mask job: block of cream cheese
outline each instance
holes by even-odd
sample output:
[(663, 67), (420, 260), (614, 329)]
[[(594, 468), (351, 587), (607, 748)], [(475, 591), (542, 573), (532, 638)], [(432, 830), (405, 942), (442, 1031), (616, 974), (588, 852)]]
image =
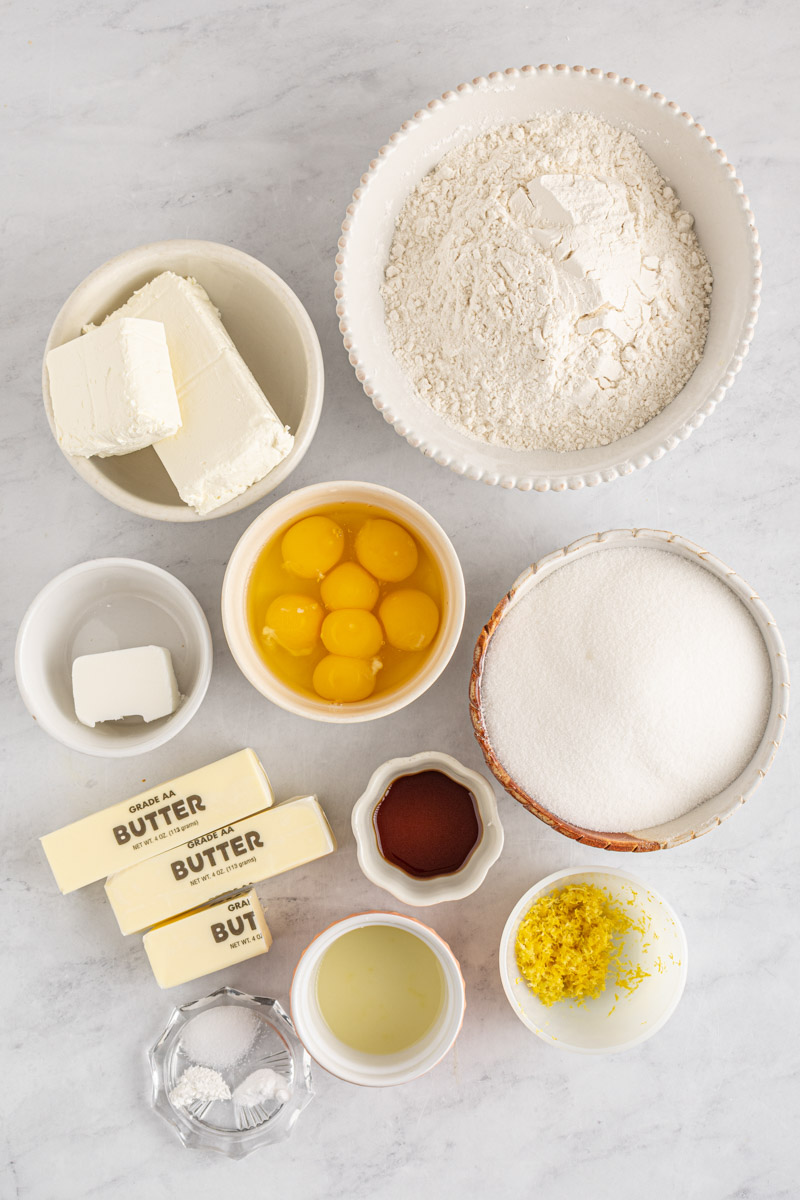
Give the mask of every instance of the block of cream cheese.
[(47, 368), (57, 439), (67, 454), (81, 457), (122, 455), (136, 451), (177, 433), (181, 425), (181, 415), (173, 377), (164, 326), (157, 321), (128, 318), (114, 324), (92, 329), (82, 336), (53, 349), (47, 354)]
[(179, 845), (190, 838), (208, 833), (223, 824), (263, 810), (273, 803), (274, 797), (269, 780), (256, 754), (249, 748), (190, 772), (84, 818), (41, 838), (43, 847), (60, 890), (66, 893), (161, 853), (171, 845)]
[(336, 850), (336, 841), (316, 797), (309, 796), (295, 799), (192, 839), (157, 856), (111, 876), (106, 882), (106, 892), (123, 934), (136, 933), (223, 895), (285, 872), (328, 854)]
[(175, 712), (181, 699), (173, 668), (170, 651), (166, 647), (142, 646), (96, 654), (80, 656), (73, 661), (72, 670), (73, 700), (78, 721), (93, 728), (97, 723), (139, 714), (146, 723)]
[(293, 445), (293, 435), (284, 427), (235, 347), (206, 291), (195, 281), (166, 271), (139, 290), (104, 323), (113, 323), (130, 316), (159, 321), (164, 325), (182, 419), (179, 432), (154, 446), (183, 501), (203, 516), (234, 498), (263, 477), (285, 457)]
[(255, 890), (249, 891), (156, 927), (144, 935), (143, 943), (156, 979), (161, 988), (170, 988), (265, 953), (273, 940)]

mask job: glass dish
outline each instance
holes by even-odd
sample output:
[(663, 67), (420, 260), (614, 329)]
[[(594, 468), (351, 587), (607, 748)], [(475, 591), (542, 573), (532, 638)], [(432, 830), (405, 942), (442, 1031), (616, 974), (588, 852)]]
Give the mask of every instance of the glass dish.
[[(175, 1129), (186, 1147), (214, 1150), (233, 1158), (242, 1158), (257, 1148), (287, 1139), (298, 1117), (313, 1097), (310, 1057), (303, 1047), (287, 1014), (278, 1001), (270, 998), (252, 996), (229, 987), (224, 987), (210, 995), (174, 1009), (165, 1029), (149, 1054), (153, 1088), (152, 1107)], [(228, 1005), (245, 1007), (256, 1013), (260, 1026), (245, 1057), (221, 1072), (231, 1092), (254, 1071), (261, 1068), (271, 1068), (286, 1079), (290, 1095), (288, 1100), (269, 1099), (248, 1107), (236, 1105), (232, 1099), (193, 1103), (187, 1107), (175, 1106), (169, 1098), (184, 1071), (192, 1065), (207, 1065), (189, 1057), (181, 1045), (182, 1035), (187, 1024), (201, 1012)]]

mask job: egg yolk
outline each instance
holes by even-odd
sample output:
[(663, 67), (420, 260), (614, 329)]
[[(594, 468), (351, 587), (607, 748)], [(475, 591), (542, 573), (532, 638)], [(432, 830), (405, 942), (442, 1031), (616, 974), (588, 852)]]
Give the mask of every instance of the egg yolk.
[(356, 535), (355, 546), (357, 558), (365, 569), (380, 580), (388, 582), (398, 582), (404, 580), (415, 570), (418, 560), (418, 550), (413, 537), (403, 528), (395, 522), (380, 518), (374, 518), (366, 521)]
[(379, 614), (389, 643), (397, 649), (405, 651), (416, 651), (426, 648), (434, 638), (439, 624), (439, 611), (434, 601), (424, 592), (413, 589), (399, 589), (389, 594), (380, 605)]
[(361, 609), (341, 609), (328, 613), (323, 622), (321, 632), (322, 641), (325, 647), (331, 654), (355, 658), (369, 658), (375, 655), (383, 644), (383, 634), (379, 621), (372, 613)]
[(338, 703), (349, 703), (363, 700), (370, 696), (375, 687), (375, 677), (380, 665), (377, 660), (368, 661), (358, 658), (329, 654), (318, 663), (313, 673), (313, 685), (316, 692), (324, 699)]
[(291, 527), (284, 536), (281, 543), (281, 551), (285, 566), (295, 574), (303, 578), (319, 580), (337, 564), (343, 553), (345, 544), (344, 532), (338, 524), (326, 516), (317, 515), (304, 518)]
[(272, 601), (267, 609), (263, 631), (263, 636), (269, 640), (274, 639), (292, 655), (308, 655), (317, 644), (324, 615), (323, 607), (312, 597), (299, 594), (284, 594)]
[(379, 593), (379, 586), (375, 579), (356, 562), (344, 562), (335, 567), (324, 579), (320, 589), (323, 602), (328, 610), (349, 609), (357, 609), (372, 610), (377, 601)]

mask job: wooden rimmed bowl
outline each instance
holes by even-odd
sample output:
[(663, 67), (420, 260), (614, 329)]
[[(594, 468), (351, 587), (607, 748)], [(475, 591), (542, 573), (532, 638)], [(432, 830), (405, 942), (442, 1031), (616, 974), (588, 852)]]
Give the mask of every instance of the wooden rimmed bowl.
[[(789, 672), (784, 644), (772, 615), (751, 587), (726, 565), (694, 543), (672, 532), (643, 529), (623, 529), (589, 535), (541, 559), (521, 574), (493, 612), (476, 643), (470, 686), (470, 712), (474, 730), (489, 768), (508, 793), (540, 819), (564, 835), (589, 846), (618, 851), (650, 851), (674, 847), (695, 838), (717, 826), (749, 798), (773, 762), (785, 728), (789, 695)], [(525, 791), (503, 766), (492, 747), (484, 719), (482, 703), (483, 672), (492, 637), (508, 611), (547, 575), (575, 558), (615, 547), (629, 547), (635, 544), (676, 553), (709, 571), (732, 590), (753, 618), (765, 642), (772, 676), (770, 711), (762, 738), (749, 764), (730, 785), (680, 817), (657, 826), (633, 831), (596, 831), (574, 825), (543, 806), (536, 797)]]

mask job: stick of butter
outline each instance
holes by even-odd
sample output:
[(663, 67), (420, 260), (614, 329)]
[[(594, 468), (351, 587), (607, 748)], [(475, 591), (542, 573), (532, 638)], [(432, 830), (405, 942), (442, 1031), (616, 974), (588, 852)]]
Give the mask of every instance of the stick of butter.
[(157, 982), (161, 988), (170, 988), (267, 952), (272, 942), (272, 937), (256, 892), (252, 889), (245, 893), (222, 901), (214, 905), (156, 927), (144, 935), (143, 944)]
[(67, 893), (161, 853), (172, 843), (177, 845), (192, 837), (208, 833), (227, 821), (232, 821), (269, 807), (274, 801), (271, 784), (254, 750), (245, 749), (111, 806), (41, 838), (41, 842), (60, 890)]
[(145, 862), (139, 863), (110, 877), (106, 882), (106, 892), (123, 935), (139, 932), (234, 890), (247, 887), (331, 853), (336, 849), (336, 841), (316, 796), (298, 798), (195, 838)]

